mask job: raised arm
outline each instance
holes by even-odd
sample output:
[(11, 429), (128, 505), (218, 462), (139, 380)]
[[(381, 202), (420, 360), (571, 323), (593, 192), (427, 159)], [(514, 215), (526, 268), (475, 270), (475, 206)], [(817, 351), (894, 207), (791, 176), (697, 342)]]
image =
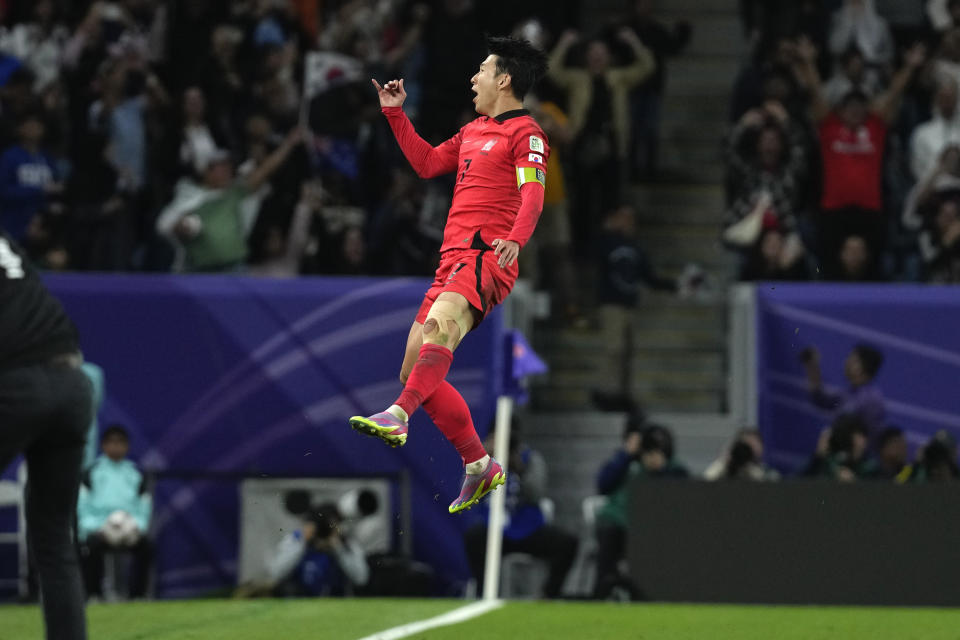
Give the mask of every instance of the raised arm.
[(245, 178), (245, 187), (250, 191), (256, 191), (261, 186), (282, 166), (294, 148), (303, 140), (305, 133), (304, 129), (299, 126), (293, 129), (279, 146)]
[(825, 97), (820, 76), (816, 66), (817, 51), (814, 45), (808, 38), (804, 37), (799, 40), (797, 44), (798, 61), (795, 67), (795, 72), (800, 82), (808, 91), (811, 103), (810, 107), (812, 120), (817, 123), (821, 122), (830, 112), (830, 106)]
[(579, 40), (579, 36), (575, 30), (567, 30), (561, 36), (550, 55), (548, 62), (548, 76), (555, 82), (563, 87), (569, 87), (575, 76), (575, 72), (571, 71), (564, 63), (567, 55), (571, 47)]
[(922, 67), (926, 58), (926, 49), (924, 45), (918, 43), (909, 49), (904, 56), (904, 63), (893, 77), (887, 90), (875, 98), (871, 104), (871, 111), (890, 123), (896, 116), (900, 98), (918, 69)]
[(632, 29), (625, 27), (618, 32), (618, 38), (629, 46), (633, 52), (635, 59), (631, 64), (614, 70), (622, 83), (628, 86), (633, 86), (643, 81), (652, 74), (656, 67), (656, 63), (654, 57)]
[(459, 133), (435, 148), (417, 134), (412, 124), (403, 111), (402, 105), (406, 95), (403, 85), (403, 79), (390, 81), (381, 86), (376, 80), (371, 79), (379, 95), (381, 110), (387, 119), (401, 149), (415, 171), (421, 178), (431, 178), (455, 171), (457, 167), (461, 137)]

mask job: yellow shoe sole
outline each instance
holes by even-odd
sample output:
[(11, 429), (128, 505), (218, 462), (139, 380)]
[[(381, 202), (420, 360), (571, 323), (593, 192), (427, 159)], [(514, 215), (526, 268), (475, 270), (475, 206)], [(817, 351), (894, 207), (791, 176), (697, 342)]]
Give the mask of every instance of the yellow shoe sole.
[(448, 507), (449, 514), (458, 513), (465, 510), (469, 510), (473, 506), (479, 502), (484, 496), (493, 491), (498, 487), (505, 484), (505, 473), (499, 471), (492, 479), (488, 487), (485, 483), (481, 483), (471, 498), (468, 500), (455, 506)]
[(391, 432), (397, 428), (393, 427), (381, 427), (371, 420), (365, 417), (359, 416), (350, 417), (349, 424), (356, 431), (365, 435), (379, 438), (391, 447), (401, 447), (406, 443), (407, 437), (407, 433), (397, 434)]

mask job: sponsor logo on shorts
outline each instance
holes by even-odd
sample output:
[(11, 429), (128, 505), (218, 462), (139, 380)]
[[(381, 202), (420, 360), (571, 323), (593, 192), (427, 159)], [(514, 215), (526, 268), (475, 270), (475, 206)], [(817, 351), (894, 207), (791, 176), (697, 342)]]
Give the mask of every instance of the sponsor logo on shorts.
[(542, 155), (535, 153), (528, 153), (528, 161), (543, 164), (543, 159)]
[(535, 152), (542, 153), (544, 152), (544, 144), (542, 139), (536, 136), (529, 136), (529, 146), (530, 150)]

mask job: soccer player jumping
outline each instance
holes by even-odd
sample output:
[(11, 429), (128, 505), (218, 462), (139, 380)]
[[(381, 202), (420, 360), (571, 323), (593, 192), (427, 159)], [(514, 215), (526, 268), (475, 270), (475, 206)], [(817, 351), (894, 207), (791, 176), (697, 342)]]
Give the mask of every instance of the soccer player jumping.
[(512, 38), (487, 38), (489, 54), (471, 80), (475, 109), (480, 115), (451, 138), (434, 148), (419, 136), (401, 108), (406, 96), (402, 78), (381, 85), (374, 80), (382, 109), (406, 158), (421, 178), (430, 178), (456, 171), (456, 183), (443, 237), (440, 265), (411, 328), (400, 373), (404, 388), (398, 399), (385, 411), (369, 417), (355, 416), (349, 420), (353, 430), (379, 438), (396, 448), (407, 441), (408, 419), (421, 405), (462, 457), (465, 465), (465, 476), (459, 497), (448, 506), (451, 514), (467, 509), (506, 480), (504, 470), (483, 448), (463, 397), (445, 378), (453, 360), (453, 352), (465, 335), (508, 295), (518, 275), (517, 255), (533, 232), (543, 205), (546, 160), (549, 152), (543, 131), (522, 104), (523, 97), (546, 70), (546, 56), (526, 41)]

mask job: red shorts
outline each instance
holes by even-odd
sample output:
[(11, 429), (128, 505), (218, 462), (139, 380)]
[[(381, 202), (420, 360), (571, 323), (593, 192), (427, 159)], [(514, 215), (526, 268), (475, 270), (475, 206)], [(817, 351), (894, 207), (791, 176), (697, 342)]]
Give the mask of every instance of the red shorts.
[(416, 318), (417, 322), (424, 323), (432, 304), (443, 291), (457, 292), (465, 297), (474, 311), (474, 327), (478, 324), (493, 307), (503, 301), (512, 289), (518, 274), (518, 263), (502, 268), (498, 264), (499, 257), (492, 250), (470, 249), (452, 249), (441, 254), (441, 261), (436, 273), (435, 279), (425, 296)]

